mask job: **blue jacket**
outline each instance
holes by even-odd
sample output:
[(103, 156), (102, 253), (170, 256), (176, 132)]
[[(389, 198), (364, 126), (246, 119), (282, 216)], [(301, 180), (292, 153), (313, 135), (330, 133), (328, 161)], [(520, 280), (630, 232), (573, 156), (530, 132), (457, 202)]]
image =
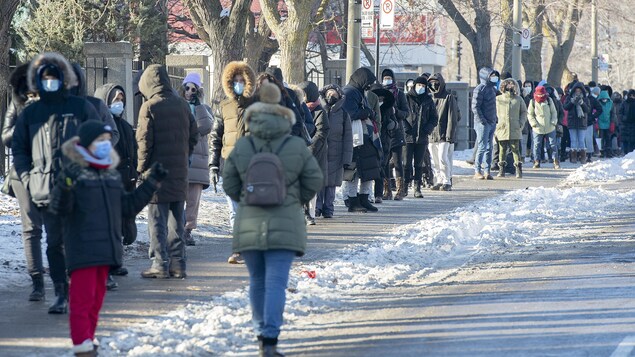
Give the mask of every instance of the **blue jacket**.
[(491, 82), (489, 78), (495, 71), (490, 68), (484, 67), (479, 72), (479, 76), (481, 83), (474, 89), (472, 101), (472, 111), (474, 115), (474, 121), (483, 124), (488, 124), (495, 125), (497, 122), (496, 97), (497, 96), (496, 89), (496, 84)]

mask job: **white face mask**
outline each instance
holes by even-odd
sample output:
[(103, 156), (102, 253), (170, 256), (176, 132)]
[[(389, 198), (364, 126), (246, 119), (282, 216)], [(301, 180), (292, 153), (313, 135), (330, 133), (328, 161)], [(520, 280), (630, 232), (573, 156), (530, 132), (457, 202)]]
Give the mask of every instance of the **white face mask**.
[(382, 84), (385, 86), (391, 85), (394, 82), (391, 80), (383, 80)]
[(42, 86), (44, 91), (49, 92), (55, 92), (59, 90), (60, 86), (60, 81), (56, 79), (51, 79), (47, 80), (42, 80)]
[(110, 111), (114, 116), (119, 117), (120, 117), (124, 110), (124, 103), (122, 102), (116, 102), (110, 105)]
[(242, 95), (244, 91), (245, 84), (240, 82), (234, 82), (234, 84), (233, 88), (234, 92), (238, 95)]
[(495, 76), (494, 77), (490, 77), (490, 82), (494, 83), (498, 83), (499, 79), (499, 77)]
[(530, 87), (523, 87), (523, 93), (526, 97), (527, 96), (531, 93), (532, 88)]

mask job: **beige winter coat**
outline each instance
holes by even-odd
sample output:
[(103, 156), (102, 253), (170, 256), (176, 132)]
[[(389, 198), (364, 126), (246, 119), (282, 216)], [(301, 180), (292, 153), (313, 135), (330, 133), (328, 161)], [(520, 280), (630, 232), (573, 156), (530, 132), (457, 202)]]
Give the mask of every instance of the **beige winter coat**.
[(547, 98), (549, 99), (541, 104), (532, 99), (528, 108), (528, 119), (534, 133), (543, 135), (548, 134), (556, 130), (556, 126), (558, 121), (557, 110), (551, 98)]

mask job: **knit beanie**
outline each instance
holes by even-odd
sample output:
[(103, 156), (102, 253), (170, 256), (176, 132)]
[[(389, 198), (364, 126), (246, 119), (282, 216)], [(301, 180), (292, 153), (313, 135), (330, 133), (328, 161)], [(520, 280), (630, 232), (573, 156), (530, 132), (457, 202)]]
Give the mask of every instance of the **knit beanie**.
[(428, 82), (428, 77), (422, 75), (422, 76), (417, 77), (414, 81), (414, 84), (412, 85), (420, 84), (424, 84), (422, 85), (427, 86)]
[(96, 138), (105, 133), (109, 133), (112, 134), (112, 128), (108, 125), (100, 121), (94, 120), (89, 120), (80, 125), (78, 131), (79, 139), (79, 143), (83, 148), (88, 148)]
[(202, 81), (200, 75), (197, 73), (189, 73), (184, 79), (182, 84), (184, 85), (187, 83), (191, 83), (195, 84), (198, 88), (202, 87)]

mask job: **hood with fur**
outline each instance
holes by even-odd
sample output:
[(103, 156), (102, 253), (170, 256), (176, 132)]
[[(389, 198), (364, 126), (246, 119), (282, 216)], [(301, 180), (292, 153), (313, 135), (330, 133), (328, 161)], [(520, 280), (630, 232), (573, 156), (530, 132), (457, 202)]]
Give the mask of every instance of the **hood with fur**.
[(28, 75), (29, 64), (22, 64), (15, 69), (10, 75), (9, 82), (12, 88), (12, 99), (16, 101), (19, 105), (24, 105), (28, 100), (26, 93), (30, 91), (28, 83), (27, 75)]
[(55, 66), (62, 72), (64, 79), (64, 88), (68, 90), (78, 85), (78, 80), (73, 70), (71, 65), (65, 57), (58, 53), (52, 52), (46, 52), (35, 57), (29, 65), (28, 74), (28, 81), (29, 89), (34, 92), (38, 92), (38, 83), (40, 79), (37, 76), (38, 69), (43, 65), (48, 64)]
[[(89, 165), (80, 153), (76, 148), (79, 142), (79, 136), (75, 136), (65, 142), (62, 146), (62, 152), (71, 162), (75, 163), (84, 168), (89, 167)], [(114, 169), (118, 166), (120, 162), (120, 158), (116, 151), (113, 147), (110, 155), (112, 162), (108, 169)]]
[(246, 62), (238, 61), (232, 61), (224, 69), (222, 74), (221, 81), (222, 87), (225, 94), (228, 98), (232, 98), (236, 97), (233, 88), (233, 79), (235, 75), (239, 74), (243, 76), (245, 81), (245, 86), (243, 94), (243, 97), (250, 97), (253, 95), (256, 81), (254, 72), (250, 66)]
[(500, 90), (502, 94), (508, 93), (507, 89), (506, 88), (510, 83), (513, 84), (515, 93), (514, 94), (515, 96), (519, 96), (521, 95), (520, 88), (517, 81), (512, 78), (509, 78), (502, 81), (500, 86)]

